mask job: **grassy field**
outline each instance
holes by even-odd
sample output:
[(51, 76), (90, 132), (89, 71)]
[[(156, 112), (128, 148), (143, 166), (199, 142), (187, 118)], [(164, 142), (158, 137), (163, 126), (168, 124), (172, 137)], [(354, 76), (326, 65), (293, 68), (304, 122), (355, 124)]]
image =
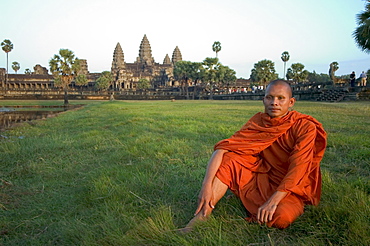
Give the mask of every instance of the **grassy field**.
[[(282, 230), (247, 223), (244, 219), (246, 212), (235, 197), (223, 198), (217, 206), (210, 220), (196, 228), (192, 233), (184, 235), (177, 233), (176, 229), (185, 226), (194, 213), (198, 193), (209, 157), (216, 142), (233, 134), (256, 112), (263, 110), (262, 102), (253, 101), (125, 101), (103, 102), (89, 101), (84, 108), (64, 112), (57, 117), (24, 124), (6, 132), (0, 132), (0, 245), (317, 245), (370, 245), (370, 102), (330, 103), (308, 102), (296, 102), (295, 110), (315, 116), (322, 123), (328, 134), (328, 147), (322, 163), (323, 179), (323, 194), (319, 207), (307, 207), (305, 213), (289, 228)], [(0, 101), (0, 105), (29, 104), (63, 104), (55, 101)], [(79, 105), (82, 101), (70, 101)]]

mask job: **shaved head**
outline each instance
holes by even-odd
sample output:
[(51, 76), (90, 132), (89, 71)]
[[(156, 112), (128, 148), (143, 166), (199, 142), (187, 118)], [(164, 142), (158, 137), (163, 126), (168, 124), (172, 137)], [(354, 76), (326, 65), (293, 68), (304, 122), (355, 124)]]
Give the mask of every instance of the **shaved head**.
[(274, 80), (267, 86), (263, 100), (264, 105), (265, 107), (265, 111), (269, 116), (273, 118), (282, 117), (286, 115), (291, 107), (294, 107), (295, 99), (292, 94), (292, 90), (289, 83), (284, 80)]
[(289, 82), (285, 80), (277, 79), (279, 80), (274, 80), (268, 84), (268, 86), (266, 88), (265, 94), (266, 96), (270, 88), (271, 87), (277, 85), (284, 85), (282, 86), (286, 87), (288, 93), (291, 99), (293, 96), (293, 91), (291, 87)]

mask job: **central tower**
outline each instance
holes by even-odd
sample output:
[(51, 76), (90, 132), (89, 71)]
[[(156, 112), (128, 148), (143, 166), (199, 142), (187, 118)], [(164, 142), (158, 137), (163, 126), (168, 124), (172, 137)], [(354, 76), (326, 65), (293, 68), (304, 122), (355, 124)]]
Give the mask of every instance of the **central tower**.
[(152, 57), (152, 53), (150, 44), (147, 38), (146, 34), (145, 34), (141, 42), (139, 52), (139, 57), (137, 57), (136, 63), (140, 63), (141, 64), (150, 66), (154, 65), (154, 58)]

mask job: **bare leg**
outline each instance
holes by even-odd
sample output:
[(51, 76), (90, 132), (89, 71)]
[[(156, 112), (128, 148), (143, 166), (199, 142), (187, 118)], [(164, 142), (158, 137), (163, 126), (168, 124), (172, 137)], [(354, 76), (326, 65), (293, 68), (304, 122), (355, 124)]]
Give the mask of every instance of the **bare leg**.
[[(180, 232), (186, 233), (191, 231), (196, 223), (203, 221), (206, 221), (213, 210), (210, 206), (204, 206), (200, 212), (192, 219), (190, 221), (185, 228), (180, 229)], [(224, 196), (228, 189), (228, 186), (222, 182), (216, 177), (215, 176), (212, 186), (214, 201), (214, 205)]]

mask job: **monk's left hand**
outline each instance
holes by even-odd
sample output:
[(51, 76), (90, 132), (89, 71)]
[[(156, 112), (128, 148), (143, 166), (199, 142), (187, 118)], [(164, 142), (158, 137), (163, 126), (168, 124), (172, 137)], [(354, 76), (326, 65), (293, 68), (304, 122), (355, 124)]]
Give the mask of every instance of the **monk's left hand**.
[(261, 223), (266, 223), (272, 220), (274, 214), (276, 210), (277, 206), (276, 204), (270, 204), (267, 202), (261, 206), (258, 210), (257, 216), (257, 220)]
[(269, 199), (269, 200), (262, 205), (258, 210), (257, 216), (257, 220), (261, 223), (266, 223), (272, 220), (274, 214), (276, 210), (278, 205), (283, 198), (289, 193), (281, 191), (276, 191)]

